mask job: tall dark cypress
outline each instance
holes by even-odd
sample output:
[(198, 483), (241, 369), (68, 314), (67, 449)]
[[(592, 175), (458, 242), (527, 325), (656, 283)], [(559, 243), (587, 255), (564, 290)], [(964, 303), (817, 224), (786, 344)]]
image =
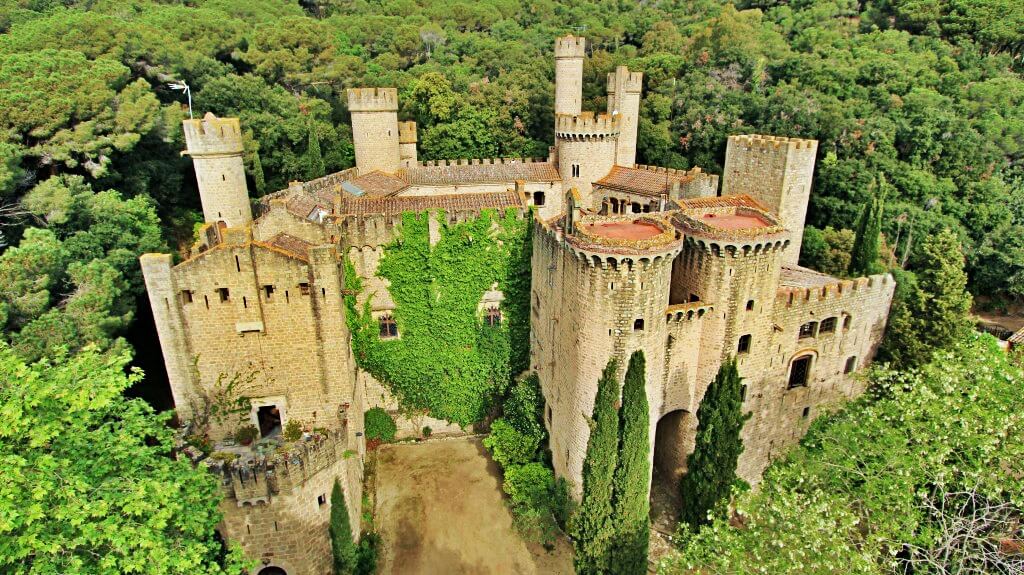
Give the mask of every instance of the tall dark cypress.
[(265, 174), (263, 169), (260, 155), (258, 150), (253, 151), (253, 174), (254, 182), (257, 194), (260, 196), (264, 195), (266, 188)]
[(642, 351), (636, 351), (631, 356), (625, 377), (620, 423), (620, 436), (618, 462), (614, 478), (614, 506), (613, 521), (618, 531), (612, 546), (610, 560), (610, 573), (620, 575), (642, 575), (647, 572), (648, 548), (650, 531), (649, 514), (650, 450), (649, 427), (649, 405), (646, 391), (645, 358)]
[(319, 178), (325, 175), (326, 170), (321, 151), (319, 137), (312, 121), (310, 121), (308, 127), (308, 140), (306, 157), (307, 163), (307, 175), (308, 179), (314, 179)]
[(608, 572), (610, 547), (616, 534), (613, 516), (614, 477), (617, 461), (619, 426), (619, 415), (615, 405), (620, 393), (616, 375), (618, 367), (617, 361), (613, 358), (607, 365), (598, 383), (589, 439), (583, 467), (583, 496), (580, 506), (571, 521), (570, 532), (574, 542), (576, 574), (581, 575), (603, 575)]
[(331, 495), (331, 504), (329, 530), (332, 546), (334, 571), (335, 575), (349, 575), (355, 572), (357, 560), (356, 555), (356, 547), (352, 535), (348, 510), (343, 491), (339, 483), (335, 481)]
[(738, 458), (743, 449), (740, 433), (749, 414), (742, 414), (741, 382), (735, 358), (731, 358), (723, 363), (715, 379), (709, 386), (697, 411), (698, 425), (695, 451), (689, 456), (687, 472), (681, 483), (681, 493), (683, 502), (682, 521), (695, 528), (707, 523), (707, 513), (729, 496), (731, 487), (736, 479), (736, 469)]
[(879, 264), (880, 254), (880, 246), (881, 226), (884, 209), (884, 200), (886, 188), (886, 180), (881, 174), (873, 187), (872, 199), (865, 205), (857, 224), (857, 228), (848, 271), (850, 275), (859, 276), (882, 272), (883, 267)]

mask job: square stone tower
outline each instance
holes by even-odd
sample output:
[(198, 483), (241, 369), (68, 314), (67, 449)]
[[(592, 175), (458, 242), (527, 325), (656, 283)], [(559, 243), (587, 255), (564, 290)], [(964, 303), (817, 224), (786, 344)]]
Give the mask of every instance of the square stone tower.
[(400, 157), (399, 126), (397, 117), (398, 101), (397, 88), (357, 88), (348, 90), (348, 105), (351, 116), (356, 165), (359, 173), (363, 174), (378, 170), (387, 173), (395, 173), (401, 165)]

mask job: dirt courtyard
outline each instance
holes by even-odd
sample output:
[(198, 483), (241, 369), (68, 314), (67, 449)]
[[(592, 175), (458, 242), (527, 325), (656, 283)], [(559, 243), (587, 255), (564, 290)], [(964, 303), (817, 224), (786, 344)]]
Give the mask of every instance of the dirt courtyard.
[(503, 501), (498, 467), (488, 457), (479, 439), (466, 438), (382, 447), (376, 454), (375, 524), (382, 539), (378, 574), (569, 574), (573, 572), (570, 546), (563, 538), (550, 554), (537, 544), (526, 544), (513, 528), (511, 514)]

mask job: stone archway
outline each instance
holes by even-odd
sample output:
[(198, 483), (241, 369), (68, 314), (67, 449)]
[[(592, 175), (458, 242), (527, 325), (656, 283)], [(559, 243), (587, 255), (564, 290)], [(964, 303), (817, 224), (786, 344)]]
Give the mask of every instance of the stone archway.
[(674, 532), (681, 507), (680, 482), (686, 471), (687, 458), (694, 448), (696, 431), (696, 417), (686, 410), (678, 409), (663, 415), (659, 420), (656, 428), (653, 459), (653, 469), (651, 489), (651, 517), (655, 529), (669, 533)]
[(260, 570), (257, 575), (287, 575), (287, 572), (283, 569), (279, 567), (273, 566), (268, 566)]

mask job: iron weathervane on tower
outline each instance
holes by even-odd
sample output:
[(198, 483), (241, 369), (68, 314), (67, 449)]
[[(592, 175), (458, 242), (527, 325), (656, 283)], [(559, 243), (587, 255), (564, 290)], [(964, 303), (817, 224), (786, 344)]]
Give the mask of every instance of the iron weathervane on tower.
[(168, 84), (171, 89), (177, 91), (181, 91), (187, 96), (188, 102), (188, 107), (190, 119), (193, 119), (193, 115), (191, 97), (191, 93), (190, 88), (186, 82), (182, 81), (178, 82), (172, 82)]

